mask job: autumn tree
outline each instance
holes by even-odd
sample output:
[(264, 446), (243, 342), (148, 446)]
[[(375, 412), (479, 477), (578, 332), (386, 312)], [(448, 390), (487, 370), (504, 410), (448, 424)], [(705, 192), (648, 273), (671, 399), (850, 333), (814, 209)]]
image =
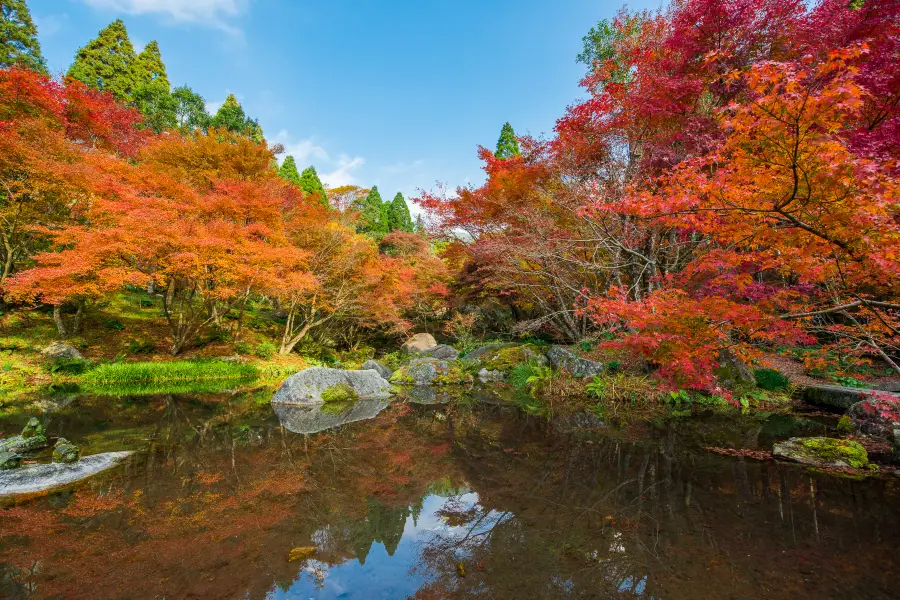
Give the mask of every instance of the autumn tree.
[(40, 72), (46, 73), (46, 62), (41, 53), (40, 45), (37, 36), (37, 31), (25, 0), (0, 0), (0, 68), (18, 66)]
[(521, 154), (517, 138), (513, 129), (508, 121), (503, 126), (496, 146), (495, 156), (500, 159), (507, 159)]
[(124, 23), (118, 18), (101, 31), (96, 38), (76, 52), (74, 63), (69, 68), (67, 75), (82, 82), (87, 86), (112, 93), (119, 101), (130, 102), (139, 84), (134, 69), (135, 53)]

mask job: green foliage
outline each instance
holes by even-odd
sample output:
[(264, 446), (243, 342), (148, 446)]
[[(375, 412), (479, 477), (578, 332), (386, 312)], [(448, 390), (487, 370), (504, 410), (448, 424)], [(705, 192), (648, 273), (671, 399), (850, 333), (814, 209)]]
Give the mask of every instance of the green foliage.
[(339, 383), (324, 390), (321, 394), (321, 399), (326, 403), (346, 403), (355, 402), (360, 397), (353, 387), (345, 383)]
[(326, 191), (314, 167), (309, 165), (302, 173), (299, 178), (299, 185), (307, 194), (316, 198), (324, 205), (328, 204)]
[(236, 380), (253, 379), (259, 376), (256, 368), (250, 365), (213, 360), (189, 360), (174, 362), (151, 362), (115, 363), (100, 365), (85, 375), (84, 380), (86, 384), (113, 384), (143, 382), (158, 382), (220, 380)]
[(126, 351), (129, 355), (142, 354), (151, 354), (156, 350), (156, 346), (152, 341), (139, 338), (131, 339), (126, 346)]
[(854, 468), (865, 468), (869, 463), (867, 452), (864, 447), (854, 440), (847, 440), (819, 437), (812, 438), (801, 438), (798, 443), (810, 454), (826, 462), (833, 462), (842, 461)]
[(586, 390), (589, 395), (605, 402), (628, 402), (635, 403), (639, 401), (657, 400), (661, 397), (661, 393), (655, 384), (646, 377), (634, 376), (620, 373), (616, 375), (606, 374), (595, 376), (586, 386)]
[(261, 142), (263, 138), (262, 130), (257, 121), (249, 118), (245, 113), (242, 107), (233, 94), (229, 94), (225, 101), (211, 120), (211, 125), (217, 128), (221, 128), (236, 133), (243, 135), (257, 142)]
[(784, 374), (777, 370), (769, 368), (760, 368), (753, 371), (757, 386), (762, 389), (771, 391), (784, 390), (788, 388), (790, 381)]
[(843, 415), (839, 420), (836, 427), (839, 432), (846, 434), (850, 434), (853, 430), (852, 419), (847, 415)]
[(242, 355), (246, 355), (250, 354), (253, 350), (251, 345), (247, 342), (243, 341), (238, 341), (234, 345), (235, 352)]
[(0, 0), (0, 68), (7, 68), (15, 65), (35, 71), (46, 73), (46, 63), (41, 51), (37, 35), (37, 31), (25, 0)]
[(867, 384), (854, 377), (850, 376), (834, 376), (833, 379), (835, 383), (842, 386), (856, 388), (866, 388)]
[(357, 224), (357, 232), (368, 234), (377, 238), (381, 238), (389, 232), (389, 227), (387, 217), (387, 212), (377, 187), (378, 186), (374, 186), (365, 198), (355, 203), (354, 208), (359, 214)]
[(381, 356), (378, 360), (387, 367), (392, 370), (398, 369), (409, 357), (408, 353), (403, 350), (398, 350)]
[(553, 372), (550, 367), (544, 366), (533, 360), (529, 360), (515, 365), (510, 372), (508, 381), (517, 391), (527, 391), (533, 395), (552, 381)]
[(502, 128), (495, 153), (495, 157), (499, 159), (507, 159), (511, 157), (521, 155), (521, 153), (515, 133), (510, 123), (506, 122)]
[(50, 373), (57, 374), (76, 375), (84, 373), (89, 369), (91, 365), (90, 361), (83, 359), (61, 358), (52, 362), (49, 367)]
[(265, 359), (271, 359), (274, 355), (276, 353), (277, 349), (275, 345), (269, 342), (263, 342), (256, 347), (255, 354), (258, 358)]
[(598, 66), (602, 67), (612, 60), (613, 66), (609, 78), (609, 82), (623, 84), (628, 82), (631, 75), (617, 55), (615, 45), (624, 38), (631, 37), (638, 34), (643, 17), (639, 15), (632, 14), (624, 17), (621, 28), (615, 28), (610, 20), (601, 20), (582, 38), (583, 44), (582, 52), (576, 57), (576, 61), (584, 64), (588, 67), (589, 73), (593, 73)]
[(483, 360), (485, 366), (488, 370), (507, 371), (513, 369), (517, 366), (532, 361), (540, 352), (540, 348), (533, 344), (525, 344), (523, 345), (501, 348), (488, 353)]
[(606, 365), (606, 370), (611, 373), (617, 373), (621, 368), (621, 362), (618, 360), (610, 360)]
[(396, 231), (413, 232), (413, 225), (408, 206), (402, 194), (398, 192), (391, 202), (388, 208), (388, 226), (390, 231)]
[(107, 329), (117, 331), (121, 331), (125, 329), (125, 325), (119, 320), (115, 318), (108, 318), (103, 320), (103, 326)]
[(171, 96), (175, 103), (175, 116), (176, 126), (183, 131), (188, 132), (207, 129), (211, 123), (211, 118), (206, 109), (205, 99), (185, 85), (172, 89)]
[(278, 175), (284, 180), (299, 186), (300, 184), (300, 174), (297, 168), (295, 160), (292, 155), (287, 155), (278, 171)]
[(121, 20), (118, 19), (100, 31), (98, 36), (77, 52), (73, 63), (69, 69), (67, 75), (83, 82), (87, 86), (112, 93), (117, 99), (126, 102), (131, 101), (137, 86), (133, 65), (136, 57), (125, 26)]

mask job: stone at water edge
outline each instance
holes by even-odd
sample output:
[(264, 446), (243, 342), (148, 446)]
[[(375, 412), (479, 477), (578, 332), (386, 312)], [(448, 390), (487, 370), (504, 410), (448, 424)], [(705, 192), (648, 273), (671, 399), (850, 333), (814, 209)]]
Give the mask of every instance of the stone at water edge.
[(578, 356), (572, 351), (560, 346), (553, 346), (547, 353), (547, 357), (554, 368), (568, 370), (573, 376), (581, 378), (593, 377), (602, 373), (605, 366), (601, 363), (582, 358)]
[(78, 462), (80, 451), (76, 446), (64, 438), (59, 438), (56, 443), (52, 455), (52, 462), (57, 463), (71, 464)]
[(46, 358), (53, 360), (67, 359), (72, 360), (79, 360), (83, 359), (82, 354), (75, 348), (66, 342), (56, 341), (51, 344), (42, 350), (41, 354)]
[(868, 455), (864, 447), (856, 441), (821, 437), (811, 437), (809, 438), (791, 438), (787, 441), (775, 444), (773, 448), (773, 455), (778, 458), (817, 467), (848, 468), (862, 469), (869, 465)]
[(22, 457), (15, 453), (3, 451), (0, 451), (0, 471), (15, 469), (19, 467), (21, 463)]
[(369, 359), (361, 365), (360, 370), (375, 370), (383, 379), (389, 379), (394, 372), (382, 363), (373, 359)]
[(40, 421), (36, 418), (32, 417), (23, 429), (21, 436), (24, 439), (28, 439), (37, 436), (47, 436), (44, 428)]
[(482, 368), (478, 373), (478, 379), (483, 383), (502, 382), (506, 380), (506, 374), (501, 371), (497, 370), (489, 370), (486, 368)]
[(412, 336), (407, 342), (403, 344), (402, 348), (412, 354), (419, 354), (433, 349), (438, 345), (435, 339), (431, 334), (425, 333), (420, 333)]
[(46, 437), (42, 435), (37, 435), (26, 439), (20, 435), (7, 438), (0, 439), (0, 451), (6, 451), (16, 453), (23, 453), (45, 448), (49, 445)]
[(457, 359), (460, 353), (454, 347), (444, 344), (440, 344), (425, 352), (426, 355), (436, 359), (452, 361)]
[(299, 372), (285, 380), (282, 385), (272, 398), (271, 403), (298, 404), (307, 404), (324, 403), (322, 396), (323, 392), (341, 385), (346, 385), (352, 388), (359, 398), (372, 398), (383, 399), (391, 397), (393, 392), (389, 383), (374, 370), (366, 370), (350, 371), (321, 367), (311, 367)]
[(448, 361), (431, 358), (417, 358), (396, 371), (391, 378), (391, 383), (398, 385), (420, 386), (437, 385), (459, 385), (473, 382), (472, 376), (462, 370), (461, 366), (455, 361)]
[(40, 493), (75, 483), (95, 475), (116, 466), (134, 453), (130, 451), (122, 451), (99, 454), (85, 457), (73, 464), (52, 463), (31, 465), (12, 470), (0, 472), (0, 497)]

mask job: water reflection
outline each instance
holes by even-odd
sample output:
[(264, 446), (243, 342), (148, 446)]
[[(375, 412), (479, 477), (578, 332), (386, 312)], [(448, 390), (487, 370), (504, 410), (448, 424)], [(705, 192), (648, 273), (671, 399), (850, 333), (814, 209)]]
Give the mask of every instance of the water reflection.
[(354, 422), (371, 419), (375, 417), (390, 404), (390, 400), (378, 399), (361, 399), (351, 404), (334, 406), (326, 404), (309, 404), (305, 405), (289, 404), (273, 404), (272, 408), (280, 421), (285, 428), (294, 433), (311, 434), (320, 432)]
[[(894, 480), (848, 481), (771, 463), (755, 463), (703, 453), (697, 447), (734, 438), (757, 444), (785, 425), (758, 419), (725, 424), (695, 420), (591, 432), (558, 433), (542, 420), (518, 417), (509, 409), (474, 406), (419, 407), (399, 402), (378, 409), (372, 418), (307, 436), (293, 435), (286, 417), (275, 418), (263, 394), (204, 397), (170, 396), (115, 401), (80, 398), (57, 412), (47, 425), (51, 435), (63, 434), (92, 453), (101, 447), (139, 450), (138, 458), (127, 469), (100, 476), (74, 491), (0, 509), (0, 598), (415, 598), (775, 598), (893, 598), (899, 572), (895, 557), (900, 546), (900, 493)], [(315, 547), (307, 559), (290, 562), (292, 548)], [(22, 427), (2, 421), (2, 432)]]

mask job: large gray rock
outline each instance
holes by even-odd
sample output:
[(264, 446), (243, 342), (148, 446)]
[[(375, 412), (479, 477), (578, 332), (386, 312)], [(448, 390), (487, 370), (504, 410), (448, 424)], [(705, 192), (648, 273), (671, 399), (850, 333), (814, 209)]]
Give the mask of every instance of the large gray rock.
[(66, 342), (56, 341), (51, 344), (42, 350), (42, 355), (51, 360), (59, 360), (63, 359), (78, 360), (83, 359), (82, 354), (75, 348)]
[(573, 376), (581, 378), (593, 377), (602, 373), (604, 369), (604, 364), (579, 357), (569, 349), (559, 346), (553, 346), (547, 353), (547, 357), (554, 368), (569, 371)]
[(80, 451), (76, 446), (64, 438), (59, 438), (56, 443), (52, 455), (52, 461), (55, 463), (59, 463), (72, 464), (78, 462)]
[[(868, 399), (890, 393), (876, 390), (856, 388), (833, 385), (807, 385), (801, 390), (800, 395), (803, 400), (812, 405), (840, 412), (847, 411), (855, 404)], [(899, 402), (900, 396), (893, 395)]]
[(729, 350), (723, 350), (719, 353), (717, 366), (714, 370), (714, 373), (720, 386), (726, 389), (731, 390), (745, 391), (756, 386), (755, 376), (746, 362)]
[(21, 463), (22, 457), (15, 453), (4, 451), (0, 451), (0, 471), (15, 469), (19, 467)]
[(496, 350), (497, 350), (518, 345), (520, 344), (512, 343), (498, 343), (482, 346), (466, 354), (465, 359), (477, 360), (481, 359), (483, 356)]
[(459, 352), (451, 346), (444, 344), (440, 344), (429, 350), (424, 352), (425, 355), (435, 359), (452, 361), (457, 359), (459, 356)]
[(869, 462), (866, 450), (857, 441), (820, 437), (792, 438), (788, 440), (774, 445), (772, 455), (781, 459), (817, 467), (844, 468), (865, 468)]
[(323, 404), (273, 404), (273, 409), (283, 426), (291, 432), (303, 434), (312, 434), (357, 421), (372, 419), (391, 403), (386, 399), (369, 399), (359, 400), (347, 409), (337, 412), (332, 412)]
[(392, 393), (390, 384), (374, 370), (344, 370), (321, 367), (311, 367), (295, 374), (287, 379), (271, 399), (272, 404), (308, 404), (323, 403), (322, 393), (329, 389), (339, 385), (348, 385), (355, 391), (359, 398), (366, 399), (385, 399), (391, 397)]
[(438, 345), (435, 339), (431, 334), (425, 333), (419, 333), (411, 337), (407, 342), (403, 344), (402, 348), (412, 354), (420, 354), (433, 349)]
[(33, 465), (7, 471), (0, 472), (0, 497), (40, 493), (75, 483), (112, 468), (126, 460), (133, 453), (128, 451), (99, 454), (85, 457), (73, 464), (55, 463)]
[(50, 444), (44, 435), (38, 435), (26, 438), (20, 435), (7, 438), (0, 439), (0, 452), (4, 451), (16, 453), (25, 453), (45, 448)]
[(394, 372), (382, 363), (374, 359), (370, 359), (363, 363), (360, 368), (362, 370), (375, 370), (383, 378), (388, 380)]

